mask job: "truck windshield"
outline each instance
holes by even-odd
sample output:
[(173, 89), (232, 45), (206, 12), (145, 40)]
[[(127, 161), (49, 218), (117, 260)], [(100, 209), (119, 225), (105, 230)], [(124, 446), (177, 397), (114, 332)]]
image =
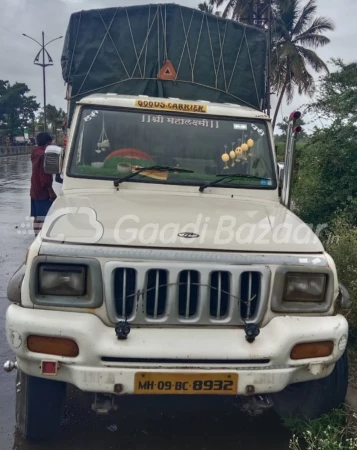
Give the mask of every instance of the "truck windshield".
[[(213, 183), (217, 187), (247, 187), (265, 189), (276, 188), (276, 183), (268, 131), (265, 121), (234, 118), (216, 117), (196, 115), (119, 110), (83, 108), (78, 123), (69, 172), (70, 176), (113, 180), (123, 178), (140, 169), (140, 173), (133, 177), (129, 177), (128, 182), (143, 183), (157, 183), (201, 186), (207, 183)], [(154, 166), (168, 166), (172, 168), (187, 169), (187, 171), (144, 170), (142, 168)], [(231, 174), (247, 176), (224, 177)]]

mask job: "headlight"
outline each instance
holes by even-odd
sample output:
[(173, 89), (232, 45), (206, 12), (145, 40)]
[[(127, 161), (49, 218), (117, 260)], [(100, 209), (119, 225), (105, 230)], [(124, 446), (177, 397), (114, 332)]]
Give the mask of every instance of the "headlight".
[(51, 264), (39, 264), (38, 281), (38, 291), (40, 295), (71, 296), (84, 296), (86, 293), (86, 267), (79, 265)]
[(287, 273), (285, 277), (285, 285), (284, 289), (283, 300), (289, 302), (322, 302), (325, 300), (327, 284), (327, 274), (291, 273)]

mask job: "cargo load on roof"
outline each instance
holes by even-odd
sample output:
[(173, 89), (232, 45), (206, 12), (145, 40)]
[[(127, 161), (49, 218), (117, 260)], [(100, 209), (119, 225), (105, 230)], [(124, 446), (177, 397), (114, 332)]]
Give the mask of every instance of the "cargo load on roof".
[(266, 40), (265, 32), (259, 29), (189, 8), (173, 4), (110, 8), (85, 11), (72, 14), (66, 36), (62, 57), (63, 78), (68, 84), (68, 97), (72, 103), (92, 93), (115, 93), (125, 95), (146, 95), (154, 97), (171, 97), (189, 100), (205, 100), (215, 102), (240, 104), (258, 109), (263, 109), (265, 96)]

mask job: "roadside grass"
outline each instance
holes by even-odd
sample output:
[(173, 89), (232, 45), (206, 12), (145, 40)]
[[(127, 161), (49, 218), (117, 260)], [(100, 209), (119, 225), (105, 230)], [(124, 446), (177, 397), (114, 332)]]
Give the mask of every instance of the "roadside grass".
[[(341, 409), (335, 410), (319, 419), (308, 421), (309, 420), (289, 419), (284, 421), (285, 426), (290, 429), (293, 435), (288, 446), (290, 450), (357, 450), (357, 411), (353, 410), (350, 406), (346, 405)], [(349, 359), (349, 386), (357, 391), (357, 340), (352, 340), (347, 348)]]
[[(319, 419), (313, 420), (288, 419), (284, 421), (285, 426), (292, 431), (292, 437), (289, 444), (289, 450), (357, 450), (357, 412), (348, 405), (345, 405), (342, 409), (335, 410)], [(357, 341), (352, 340), (347, 348), (349, 359), (349, 386), (357, 391)]]
[(291, 430), (293, 434), (289, 444), (289, 450), (357, 450), (357, 414), (350, 407), (346, 406), (339, 410), (335, 410), (319, 419), (308, 421), (296, 419), (285, 420), (285, 426)]
[(353, 389), (357, 390), (357, 342), (351, 342), (348, 347), (349, 367), (349, 384)]

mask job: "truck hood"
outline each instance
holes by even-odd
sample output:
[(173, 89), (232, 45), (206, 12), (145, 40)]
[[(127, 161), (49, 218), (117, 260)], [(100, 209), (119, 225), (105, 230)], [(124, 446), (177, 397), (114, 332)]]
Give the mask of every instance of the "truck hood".
[(121, 190), (112, 192), (71, 194), (61, 195), (54, 203), (46, 219), (42, 232), (42, 240), (61, 243), (140, 247), (234, 251), (247, 252), (318, 253), (323, 251), (322, 244), (309, 227), (290, 211), (278, 203), (274, 202), (206, 194), (151, 192), (131, 190)]

